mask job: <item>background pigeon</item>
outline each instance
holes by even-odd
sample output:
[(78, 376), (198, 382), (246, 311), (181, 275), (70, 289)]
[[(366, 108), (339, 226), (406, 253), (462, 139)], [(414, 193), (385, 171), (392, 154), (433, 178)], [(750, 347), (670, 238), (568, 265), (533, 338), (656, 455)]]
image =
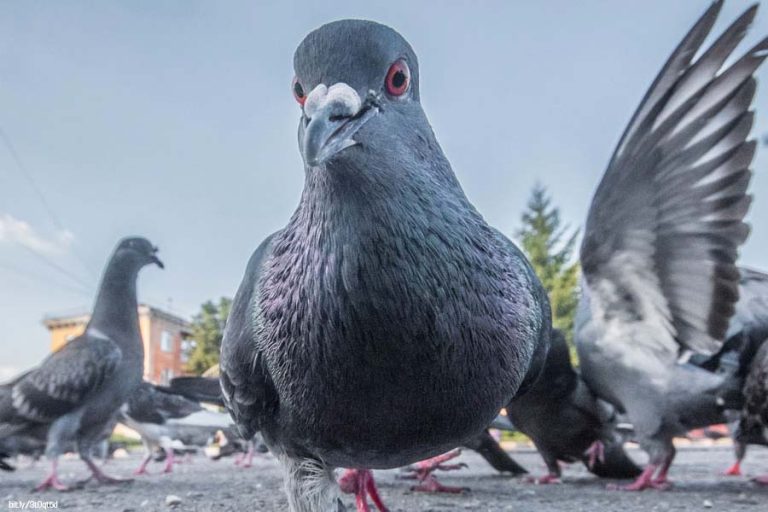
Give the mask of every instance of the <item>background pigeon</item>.
[(419, 66), (411, 46), (394, 30), (374, 22), (347, 20), (326, 24), (308, 35), (296, 50), (293, 92), (302, 109), (298, 142), (305, 164), (305, 186), (298, 207), (286, 227), (266, 239), (253, 254), (232, 307), (221, 349), (221, 382), (227, 405), (245, 438), (259, 430), (284, 467), (290, 509), (295, 512), (337, 511), (340, 507), (333, 467), (359, 468), (355, 488), (358, 510), (367, 510), (366, 493), (375, 490), (369, 469), (398, 467), (445, 452), (482, 431), (517, 392), (524, 380), (532, 381), (545, 356), (550, 327), (550, 313), (546, 295), (526, 259), (512, 243), (487, 224), (466, 198), (430, 127), (419, 100)]
[[(745, 403), (735, 439), (743, 446), (749, 443), (768, 445), (768, 343), (762, 343), (753, 362), (744, 387)], [(763, 485), (768, 485), (768, 474), (753, 479)]]
[(561, 474), (559, 461), (566, 462), (582, 461), (594, 473), (602, 477), (615, 478), (627, 478), (637, 476), (641, 471), (623, 450), (622, 441), (613, 430), (613, 410), (609, 405), (596, 399), (571, 364), (569, 348), (561, 331), (553, 330), (550, 349), (541, 376), (528, 392), (514, 399), (506, 408), (510, 419), (517, 429), (530, 437), (544, 460), (549, 471), (548, 475), (536, 480), (537, 483), (550, 483), (558, 480)]
[(768, 40), (764, 40), (723, 71), (723, 64), (743, 37), (755, 16), (756, 6), (744, 12), (699, 58), (693, 59), (713, 25), (723, 2), (715, 2), (684, 38), (650, 88), (621, 139), (592, 201), (580, 255), (585, 280), (576, 321), (576, 336), (583, 378), (596, 394), (627, 413), (641, 447), (649, 454), (649, 465), (628, 490), (667, 486), (667, 472), (676, 452), (671, 439), (699, 426), (723, 421), (716, 394), (723, 379), (695, 366), (677, 364), (678, 357), (686, 350), (709, 353), (716, 351), (724, 338), (738, 297), (739, 272), (735, 265), (737, 250), (749, 233), (743, 221), (751, 200), (746, 193), (751, 176), (750, 168), (756, 143), (746, 140), (754, 120), (749, 108), (757, 86), (752, 75), (768, 55)]
[(162, 448), (166, 454), (164, 472), (172, 472), (174, 461), (174, 441), (180, 442), (185, 446), (194, 446), (201, 447), (207, 445), (218, 430), (231, 427), (231, 419), (226, 415), (203, 409), (200, 403), (173, 392), (170, 388), (154, 385), (148, 382), (142, 382), (138, 388), (120, 410), (122, 423), (139, 433), (146, 451), (145, 459), (133, 474), (147, 474), (147, 466), (157, 449)]
[(57, 464), (59, 455), (74, 445), (93, 475), (99, 482), (108, 483), (121, 481), (104, 474), (91, 458), (92, 449), (99, 441), (107, 424), (113, 420), (118, 408), (136, 390), (142, 378), (144, 352), (138, 324), (136, 283), (139, 270), (146, 265), (152, 263), (163, 266), (156, 255), (157, 249), (144, 238), (126, 238), (119, 242), (103, 274), (93, 313), (84, 333), (47, 357), (40, 366), (30, 371), (12, 385), (10, 400), (0, 400), (0, 439), (34, 428), (47, 428), (46, 453), (52, 464), (50, 475), (38, 486), (38, 490), (52, 487), (59, 490), (68, 489), (57, 477)]

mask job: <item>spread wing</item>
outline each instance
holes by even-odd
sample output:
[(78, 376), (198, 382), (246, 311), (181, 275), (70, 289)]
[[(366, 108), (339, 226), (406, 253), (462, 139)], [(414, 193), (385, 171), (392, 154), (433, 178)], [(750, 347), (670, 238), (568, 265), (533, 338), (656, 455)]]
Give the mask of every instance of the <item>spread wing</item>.
[(264, 241), (253, 254), (248, 264), (244, 278), (234, 299), (223, 337), (220, 361), (220, 382), (225, 404), (237, 425), (243, 439), (250, 439), (259, 430), (266, 415), (277, 407), (277, 396), (268, 372), (263, 363), (262, 355), (259, 349), (253, 319), (258, 317), (258, 289), (263, 268), (270, 254), (274, 233)]
[(124, 413), (137, 422), (146, 423), (163, 424), (168, 419), (185, 417), (203, 409), (201, 405), (197, 402), (175, 393), (169, 388), (153, 385), (144, 381), (128, 401)]
[(46, 358), (41, 365), (16, 382), (11, 391), (11, 399), (17, 418), (34, 422), (47, 423), (74, 410), (90, 397), (99, 392), (103, 385), (111, 378), (122, 359), (122, 352), (115, 342), (102, 336), (91, 336), (86, 332)]
[[(749, 108), (757, 88), (753, 74), (768, 54), (768, 39), (763, 40), (725, 70), (724, 63), (747, 32), (757, 8), (748, 9), (700, 57), (694, 58), (713, 25), (723, 2), (714, 3), (680, 43), (659, 74), (634, 115), (620, 141), (591, 203), (581, 250), (581, 261), (589, 293), (593, 320), (614, 329), (612, 339), (640, 344), (666, 359), (685, 349), (706, 353), (715, 352), (724, 337), (738, 297), (739, 272), (735, 264), (738, 249), (749, 233), (743, 220), (752, 199), (746, 193), (751, 177), (750, 167), (755, 151), (755, 141), (746, 141), (754, 118)], [(626, 329), (635, 329), (641, 324), (643, 329), (628, 336)]]

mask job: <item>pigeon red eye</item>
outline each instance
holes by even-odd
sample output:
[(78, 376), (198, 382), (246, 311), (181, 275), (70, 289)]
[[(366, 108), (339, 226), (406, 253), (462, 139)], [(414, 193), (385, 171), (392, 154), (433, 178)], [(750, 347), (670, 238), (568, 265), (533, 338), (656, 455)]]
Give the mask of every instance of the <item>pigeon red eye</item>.
[(293, 94), (296, 100), (299, 104), (303, 106), (306, 100), (306, 95), (302, 86), (299, 81), (297, 77), (294, 77), (292, 87)]
[(407, 64), (404, 60), (398, 60), (390, 66), (385, 82), (387, 93), (394, 97), (402, 96), (408, 89), (410, 82), (410, 71)]

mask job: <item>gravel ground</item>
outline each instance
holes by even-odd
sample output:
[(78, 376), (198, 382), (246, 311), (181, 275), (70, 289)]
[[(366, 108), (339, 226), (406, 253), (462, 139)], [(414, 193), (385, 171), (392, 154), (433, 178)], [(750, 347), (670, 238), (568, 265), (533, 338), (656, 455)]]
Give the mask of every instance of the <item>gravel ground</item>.
[[(594, 478), (577, 465), (566, 466), (564, 484), (540, 486), (497, 474), (474, 452), (465, 452), (459, 460), (468, 464), (470, 468), (440, 475), (440, 481), (447, 485), (464, 486), (472, 489), (461, 495), (427, 495), (409, 491), (410, 482), (396, 479), (397, 471), (376, 472), (381, 493), (393, 512), (412, 511), (447, 511), (451, 510), (536, 512), (561, 511), (620, 511), (625, 512), (709, 510), (716, 511), (768, 511), (768, 489), (758, 487), (746, 477), (724, 477), (717, 475), (732, 462), (730, 447), (721, 447), (681, 448), (671, 474), (675, 484), (672, 490), (631, 493), (605, 490), (606, 481)], [(286, 502), (282, 494), (281, 475), (275, 459), (270, 456), (257, 457), (253, 468), (239, 469), (230, 458), (215, 462), (198, 455), (192, 462), (179, 465), (174, 474), (156, 475), (161, 466), (155, 462), (152, 467), (153, 475), (138, 477), (133, 482), (116, 486), (87, 485), (83, 489), (66, 493), (47, 492), (37, 494), (30, 491), (43, 476), (48, 465), (41, 463), (32, 468), (21, 468), (14, 473), (0, 473), (0, 510), (19, 508), (17, 501), (37, 500), (57, 503), (56, 508), (89, 512), (112, 511), (122, 512), (181, 511), (285, 511)], [(749, 476), (768, 472), (768, 452), (755, 447), (748, 456), (744, 468)], [(126, 476), (138, 465), (140, 454), (135, 453), (126, 458), (110, 461), (105, 468), (111, 475)], [(513, 451), (514, 457), (532, 472), (541, 473), (545, 467), (532, 449)], [(62, 476), (67, 482), (86, 476), (82, 462), (70, 459), (62, 461)], [(175, 505), (165, 504), (171, 494), (181, 500)], [(354, 510), (353, 500), (347, 498), (348, 510)], [(638, 452), (633, 450), (632, 455), (641, 460)]]

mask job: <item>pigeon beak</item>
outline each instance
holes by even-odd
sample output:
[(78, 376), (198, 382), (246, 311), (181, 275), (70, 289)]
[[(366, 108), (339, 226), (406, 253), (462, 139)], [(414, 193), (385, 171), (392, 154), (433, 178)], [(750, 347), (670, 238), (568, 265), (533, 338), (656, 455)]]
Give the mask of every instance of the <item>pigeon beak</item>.
[(308, 95), (304, 108), (304, 128), (301, 146), (302, 155), (307, 166), (314, 167), (319, 166), (341, 151), (359, 143), (352, 138), (361, 127), (379, 112), (378, 104), (370, 94), (364, 104), (356, 91), (346, 84), (338, 83), (328, 88), (321, 83)]
[(155, 246), (154, 250), (155, 254), (154, 252), (150, 257), (150, 261), (155, 264), (160, 268), (163, 269), (165, 268), (163, 262), (159, 259), (155, 253), (156, 253), (158, 249)]

